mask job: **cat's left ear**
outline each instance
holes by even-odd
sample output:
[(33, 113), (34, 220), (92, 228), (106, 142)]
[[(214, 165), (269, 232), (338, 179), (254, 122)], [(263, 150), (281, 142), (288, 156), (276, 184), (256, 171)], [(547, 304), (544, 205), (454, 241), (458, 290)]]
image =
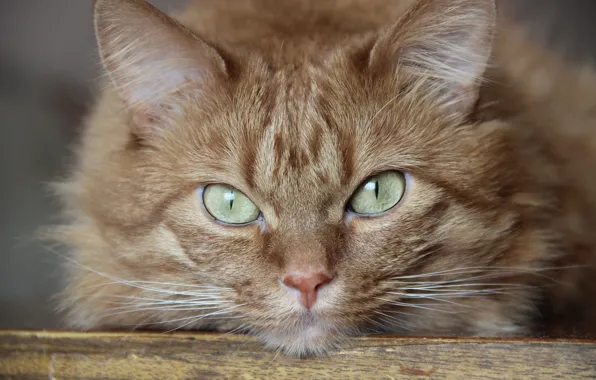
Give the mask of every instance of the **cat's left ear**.
[(384, 72), (388, 70), (411, 74), (427, 93), (436, 95), (438, 103), (453, 110), (467, 112), (472, 108), (477, 98), (481, 78), (487, 66), (490, 56), (496, 17), (495, 0), (417, 0), (406, 13), (378, 38), (370, 53), (369, 69)]
[(97, 41), (102, 62), (114, 86), (131, 112), (135, 126), (141, 134), (151, 134), (158, 131), (169, 118), (175, 117), (180, 110), (181, 99), (185, 97), (204, 97), (209, 90), (226, 78), (226, 65), (219, 53), (212, 47), (174, 20), (143, 0), (95, 0), (94, 17)]

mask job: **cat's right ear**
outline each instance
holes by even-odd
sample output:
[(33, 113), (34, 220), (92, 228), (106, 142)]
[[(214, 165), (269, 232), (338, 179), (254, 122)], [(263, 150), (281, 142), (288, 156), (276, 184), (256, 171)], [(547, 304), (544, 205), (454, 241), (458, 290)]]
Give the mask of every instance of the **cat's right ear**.
[(181, 100), (195, 97), (199, 99), (208, 91), (226, 78), (226, 64), (218, 52), (212, 47), (174, 20), (143, 0), (96, 0), (94, 4), (94, 22), (101, 60), (113, 84), (131, 112), (135, 126), (144, 134), (157, 132), (181, 111), (180, 106)]

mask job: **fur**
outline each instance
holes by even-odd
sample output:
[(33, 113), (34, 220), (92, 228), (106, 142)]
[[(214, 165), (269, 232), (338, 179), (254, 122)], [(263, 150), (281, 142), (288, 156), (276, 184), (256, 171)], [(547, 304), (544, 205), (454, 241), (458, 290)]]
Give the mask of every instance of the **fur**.
[[(259, 336), (267, 345), (293, 355), (325, 353), (350, 335), (377, 332), (425, 335), (470, 335), (588, 334), (595, 316), (596, 208), (596, 78), (590, 69), (575, 67), (530, 42), (519, 28), (507, 23), (490, 0), (414, 1), (364, 0), (303, 1), (253, 0), (201, 0), (171, 18), (141, 0), (96, 0), (95, 22), (100, 52), (108, 77), (94, 111), (88, 117), (71, 177), (59, 186), (69, 222), (55, 231), (56, 238), (73, 249), (62, 303), (70, 326), (83, 329), (115, 328), (212, 329), (243, 331)], [(357, 217), (345, 209), (354, 190), (371, 174), (394, 169), (408, 174), (406, 196), (389, 213), (373, 218)], [(197, 186), (224, 182), (242, 191), (262, 210), (263, 220), (243, 227), (222, 226), (209, 217), (197, 196)], [(296, 263), (327, 267), (336, 274), (310, 312), (300, 307), (295, 297), (277, 283), (287, 267)]]

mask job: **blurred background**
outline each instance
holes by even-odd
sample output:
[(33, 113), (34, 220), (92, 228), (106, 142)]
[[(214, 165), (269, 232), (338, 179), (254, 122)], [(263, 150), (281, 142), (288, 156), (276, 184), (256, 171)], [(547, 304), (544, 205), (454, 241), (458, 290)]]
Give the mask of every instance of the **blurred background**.
[[(95, 90), (94, 83), (101, 73), (96, 54), (91, 15), (91, 0), (0, 0), (0, 328), (55, 328), (61, 326), (53, 310), (52, 296), (60, 289), (60, 258), (35, 240), (34, 234), (39, 227), (57, 220), (57, 205), (46, 188), (49, 182), (64, 176), (72, 159), (70, 149), (79, 131), (82, 118), (91, 104)], [(514, 18), (525, 24), (536, 40), (557, 49), (571, 60), (596, 60), (596, 0), (501, 0)], [(150, 1), (164, 10), (174, 10), (184, 5), (185, 0)]]

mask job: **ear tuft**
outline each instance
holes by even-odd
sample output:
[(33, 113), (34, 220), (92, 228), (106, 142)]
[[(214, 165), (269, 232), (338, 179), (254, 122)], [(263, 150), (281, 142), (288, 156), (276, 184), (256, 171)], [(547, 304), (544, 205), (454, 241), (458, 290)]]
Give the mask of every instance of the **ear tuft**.
[(496, 14), (494, 0), (419, 0), (390, 28), (380, 37), (371, 52), (370, 66), (387, 65), (390, 61), (392, 66), (413, 74), (418, 78), (429, 83), (444, 96), (442, 100), (458, 107), (469, 108), (475, 100), (477, 88), (490, 58)]
[(94, 4), (94, 17), (96, 34), (101, 60), (114, 86), (133, 114), (133, 119), (142, 126), (153, 125), (179, 111), (179, 95), (191, 93), (200, 96), (211, 86), (226, 75), (225, 63), (217, 51), (174, 20), (143, 0), (96, 0)]

